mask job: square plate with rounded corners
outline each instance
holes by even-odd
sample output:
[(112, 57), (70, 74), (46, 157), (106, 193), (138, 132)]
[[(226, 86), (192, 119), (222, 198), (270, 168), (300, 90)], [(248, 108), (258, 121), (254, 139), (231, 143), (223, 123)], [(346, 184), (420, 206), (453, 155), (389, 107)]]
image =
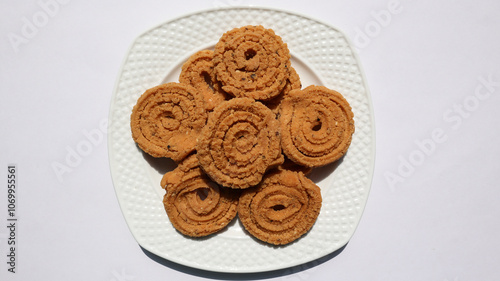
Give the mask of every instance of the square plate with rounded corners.
[[(154, 254), (176, 263), (199, 269), (220, 272), (260, 272), (281, 269), (309, 262), (332, 253), (347, 243), (357, 227), (367, 200), (373, 175), (375, 152), (374, 122), (370, 96), (358, 57), (345, 35), (333, 27), (305, 16), (290, 12), (266, 8), (246, 7), (232, 7), (228, 8), (202, 11), (174, 19), (151, 29), (138, 37), (133, 43), (123, 63), (111, 102), (108, 133), (109, 159), (113, 182), (119, 203), (126, 221), (133, 235), (141, 247)], [(322, 85), (341, 92), (351, 105), (355, 116), (355, 131), (350, 148), (342, 159), (330, 165), (315, 169), (309, 177), (321, 188), (323, 203), (321, 212), (314, 226), (305, 236), (286, 246), (272, 246), (258, 241), (245, 232), (237, 218), (224, 231), (208, 237), (199, 239), (186, 238), (172, 227), (164, 209), (162, 201), (164, 191), (159, 184), (162, 175), (176, 166), (171, 160), (153, 158), (140, 151), (131, 137), (130, 122), (131, 111), (140, 95), (147, 89), (166, 82), (177, 81), (182, 63), (192, 54), (199, 50), (213, 48), (222, 34), (230, 29), (245, 25), (262, 25), (273, 30), (288, 44), (292, 57), (292, 65), (301, 77), (302, 86)]]

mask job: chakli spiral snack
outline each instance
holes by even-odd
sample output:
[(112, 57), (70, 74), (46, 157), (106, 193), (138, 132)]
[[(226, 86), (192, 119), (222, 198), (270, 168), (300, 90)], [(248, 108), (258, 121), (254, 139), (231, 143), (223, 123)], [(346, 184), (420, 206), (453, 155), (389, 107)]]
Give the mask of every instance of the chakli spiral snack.
[(280, 144), (279, 122), (275, 119), (275, 115), (264, 105), (249, 98), (234, 98), (220, 104), (210, 114), (206, 125), (203, 129), (198, 140), (197, 149), (197, 156), (204, 171), (216, 182), (224, 186), (237, 189), (243, 189), (258, 184), (267, 170), (283, 163), (284, 158), (281, 153)]
[(186, 158), (177, 168), (172, 171), (165, 174), (161, 181), (161, 185), (166, 191), (163, 201), (166, 212), (172, 224), (179, 232), (192, 237), (200, 237), (209, 235), (219, 231), (225, 227), (236, 217), (238, 200), (239, 196), (238, 191), (221, 187), (209, 179), (207, 175), (202, 171), (195, 155), (191, 155)]
[(188, 85), (172, 82), (166, 84), (160, 85), (145, 91), (138, 100), (132, 111), (131, 118), (131, 122), (132, 136), (134, 140), (143, 151), (154, 157), (167, 157), (172, 159), (177, 162), (181, 160), (189, 154), (195, 149), (197, 136), (205, 124), (207, 118), (207, 114), (203, 105), (203, 96), (194, 88)]
[(277, 245), (282, 245), (287, 244), (297, 239), (310, 230), (317, 218), (321, 208), (322, 200), (320, 188), (302, 174), (303, 173), (284, 170), (278, 170), (278, 171), (268, 174), (258, 186), (243, 191), (240, 197), (238, 207), (238, 215), (245, 229), (252, 235), (260, 240)]
[(226, 99), (226, 95), (222, 90), (220, 83), (216, 78), (213, 61), (213, 51), (209, 50), (202, 50), (194, 54), (183, 64), (179, 78), (179, 82), (190, 85), (194, 87), (203, 94), (205, 102), (205, 108), (209, 111), (213, 110), (213, 108)]
[(298, 164), (310, 167), (319, 167), (330, 163), (342, 157), (346, 152), (351, 142), (354, 126), (353, 114), (350, 105), (340, 93), (322, 86), (310, 86), (302, 90), (294, 90), (289, 93), (282, 102), (280, 108), (280, 123), (282, 136), (281, 141), (283, 152), (287, 157)]
[(215, 67), (217, 78), (223, 85), (223, 90), (236, 97), (248, 97), (258, 100), (268, 100), (278, 95), (284, 87), (289, 76), (290, 58), (288, 47), (274, 31), (260, 26), (245, 26), (240, 28), (236, 28), (225, 33), (221, 37), (215, 47), (213, 60)]

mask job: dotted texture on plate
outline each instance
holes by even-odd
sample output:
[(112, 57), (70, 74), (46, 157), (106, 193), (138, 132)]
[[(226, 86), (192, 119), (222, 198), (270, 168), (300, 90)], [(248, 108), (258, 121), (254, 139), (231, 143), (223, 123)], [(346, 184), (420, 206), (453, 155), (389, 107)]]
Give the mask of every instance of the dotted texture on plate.
[[(109, 116), (108, 146), (113, 182), (123, 214), (134, 237), (143, 248), (161, 257), (177, 263), (201, 269), (223, 272), (258, 272), (279, 269), (301, 264), (320, 258), (331, 253), (345, 245), (351, 237), (361, 217), (370, 189), (374, 163), (374, 124), (370, 98), (358, 60), (351, 45), (343, 34), (335, 28), (304, 16), (282, 11), (260, 8), (240, 7), (205, 11), (178, 18), (156, 27), (139, 36), (134, 42), (126, 57), (116, 85)], [(262, 25), (267, 28), (271, 28), (288, 44), (292, 57), (296, 56), (314, 72), (326, 86), (343, 94), (352, 107), (355, 118), (355, 132), (348, 152), (331, 174), (316, 181), (321, 188), (323, 203), (319, 217), (309, 233), (288, 246), (276, 247), (261, 243), (242, 231), (240, 236), (219, 234), (203, 239), (193, 239), (184, 237), (171, 226), (162, 204), (162, 199), (151, 185), (160, 185), (150, 179), (150, 166), (132, 139), (130, 129), (130, 116), (132, 108), (141, 94), (147, 89), (161, 84), (169, 73), (193, 53), (207, 46), (213, 46), (224, 32), (245, 25)], [(238, 221), (228, 227), (241, 228)]]

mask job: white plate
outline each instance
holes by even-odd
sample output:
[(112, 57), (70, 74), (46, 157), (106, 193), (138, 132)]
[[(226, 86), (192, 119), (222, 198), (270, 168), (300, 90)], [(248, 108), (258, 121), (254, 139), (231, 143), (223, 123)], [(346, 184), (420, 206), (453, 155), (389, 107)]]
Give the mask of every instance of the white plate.
[[(142, 34), (135, 40), (126, 57), (117, 82), (111, 104), (108, 136), (109, 154), (113, 182), (122, 211), (129, 227), (137, 242), (147, 251), (174, 262), (199, 269), (221, 272), (260, 272), (285, 268), (305, 263), (325, 256), (337, 250), (346, 244), (354, 233), (362, 214), (369, 193), (374, 165), (375, 140), (373, 115), (370, 98), (360, 64), (353, 47), (339, 30), (316, 20), (289, 12), (265, 8), (245, 7), (232, 8), (202, 11), (169, 21)], [(321, 212), (314, 226), (308, 234), (289, 245), (276, 247), (261, 243), (244, 232), (237, 219), (222, 232), (204, 239), (193, 239), (184, 237), (171, 226), (162, 203), (163, 190), (159, 186), (161, 175), (175, 167), (170, 160), (159, 160), (148, 156), (138, 149), (131, 137), (130, 122), (130, 113), (139, 96), (147, 89), (167, 81), (177, 81), (182, 63), (196, 51), (213, 47), (223, 33), (235, 27), (258, 24), (271, 28), (287, 43), (292, 55), (292, 65), (300, 75), (303, 87), (313, 84), (323, 85), (341, 92), (352, 106), (355, 117), (355, 131), (351, 145), (345, 157), (336, 163), (316, 170), (310, 177), (321, 187), (323, 200)]]

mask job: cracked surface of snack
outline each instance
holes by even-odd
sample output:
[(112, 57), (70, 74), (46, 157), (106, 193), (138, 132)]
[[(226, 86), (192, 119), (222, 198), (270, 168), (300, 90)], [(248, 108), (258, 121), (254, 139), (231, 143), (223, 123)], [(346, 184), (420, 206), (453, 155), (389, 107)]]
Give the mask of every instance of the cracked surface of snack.
[(213, 61), (213, 56), (214, 52), (210, 50), (203, 50), (197, 52), (191, 56), (189, 58), (182, 66), (179, 78), (179, 82), (190, 85), (194, 87), (203, 94), (206, 109), (210, 112), (213, 108), (226, 99), (226, 95), (222, 89), (222, 87), (216, 78)]
[(203, 97), (196, 89), (191, 86), (179, 83), (172, 82), (157, 86), (147, 90), (142, 94), (133, 108), (130, 122), (133, 139), (143, 151), (154, 157), (167, 157), (172, 159), (177, 162), (180, 161), (195, 149), (197, 136), (206, 122), (207, 114), (203, 105)]
[(281, 129), (281, 141), (283, 152), (289, 159), (298, 164), (309, 167), (318, 167), (334, 162), (346, 153), (350, 145), (355, 128), (354, 127), (353, 113), (349, 104), (345, 98), (339, 93), (323, 86), (310, 86), (301, 90), (293, 90), (285, 97), (280, 106), (279, 117)]
[(249, 98), (234, 98), (220, 104), (210, 114), (206, 125), (203, 129), (198, 140), (197, 151), (197, 156), (204, 171), (216, 182), (224, 186), (237, 189), (243, 189), (258, 184), (266, 171), (283, 163), (285, 157), (281, 154), (279, 124), (271, 110), (261, 103)]
[(278, 35), (276, 35), (272, 29), (267, 29), (261, 26), (249, 26), (251, 25), (233, 29), (223, 34), (219, 40), (215, 47), (213, 60), (215, 67), (217, 78), (223, 85), (223, 90), (236, 97), (248, 97), (257, 100), (268, 100), (280, 94), (284, 87), (289, 76), (290, 60), (290, 54), (287, 46)]
[(300, 172), (289, 171), (285, 170), (280, 170), (267, 174), (261, 183), (257, 186), (244, 190), (240, 197), (238, 207), (238, 215), (245, 229), (254, 237), (265, 242), (276, 245), (281, 245), (288, 244), (296, 240), (309, 231), (314, 224), (319, 214), (322, 203), (322, 197), (320, 188)]
[(199, 166), (198, 160), (195, 155), (190, 155), (180, 163), (178, 167), (172, 171), (166, 173), (161, 180), (161, 185), (166, 191), (163, 201), (166, 212), (172, 224), (177, 230), (185, 235), (193, 237), (203, 237), (218, 232), (224, 228), (236, 217), (239, 191), (221, 187), (215, 183), (203, 172)]

